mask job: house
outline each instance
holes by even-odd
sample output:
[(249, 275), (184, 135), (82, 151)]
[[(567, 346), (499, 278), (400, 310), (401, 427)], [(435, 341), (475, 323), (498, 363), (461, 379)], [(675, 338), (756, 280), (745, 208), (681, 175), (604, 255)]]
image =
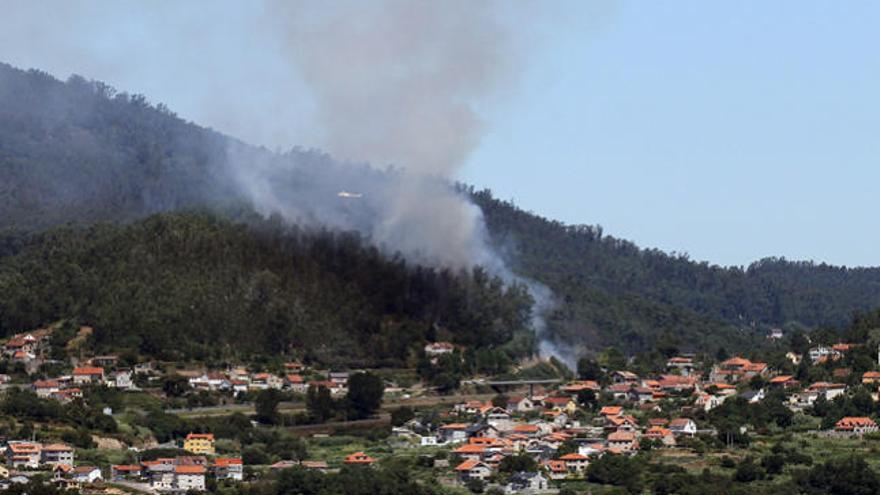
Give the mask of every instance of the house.
[(192, 377), (188, 379), (190, 387), (199, 390), (213, 391), (230, 389), (231, 383), (225, 374), (217, 372), (210, 372), (198, 376)]
[(800, 384), (792, 375), (780, 375), (770, 379), (769, 383), (771, 387), (780, 387), (786, 389), (796, 387)]
[(790, 351), (785, 354), (785, 358), (789, 360), (790, 362), (796, 366), (799, 365), (803, 357), (801, 354), (798, 354)]
[(581, 380), (567, 384), (560, 388), (561, 392), (575, 397), (580, 393), (586, 391), (590, 391), (597, 393), (601, 391), (601, 386), (595, 380)]
[(654, 396), (654, 392), (652, 389), (644, 387), (634, 387), (629, 390), (628, 396), (628, 400), (633, 402), (644, 403), (653, 400)]
[(672, 420), (669, 424), (669, 429), (677, 436), (692, 436), (696, 435), (697, 429), (697, 425), (692, 419), (686, 418), (679, 418)]
[(567, 412), (570, 415), (575, 413), (577, 410), (577, 404), (569, 397), (546, 397), (543, 402), (545, 408)]
[(438, 437), (441, 443), (452, 443), (463, 442), (468, 439), (467, 430), (469, 425), (464, 423), (454, 423), (440, 426), (438, 430)]
[(231, 458), (219, 457), (213, 460), (212, 470), (217, 479), (229, 479), (239, 481), (243, 481), (243, 463), (241, 458)]
[(636, 384), (632, 383), (620, 383), (609, 386), (606, 390), (612, 395), (615, 400), (627, 400), (629, 392), (629, 390)]
[(561, 460), (549, 460), (544, 463), (544, 466), (548, 473), (549, 478), (552, 480), (559, 480), (567, 478), (569, 473), (566, 465), (565, 461)]
[(695, 389), (698, 383), (698, 377), (690, 375), (691, 376), (684, 376), (665, 374), (667, 375), (662, 375), (658, 381), (657, 385), (661, 390), (679, 392)]
[(11, 337), (4, 346), (4, 354), (10, 357), (14, 357), (16, 353), (24, 353), (30, 355), (35, 355), (38, 349), (41, 340), (33, 334), (29, 333), (27, 334), (21, 334)]
[(44, 464), (53, 465), (53, 466), (61, 464), (72, 466), (74, 465), (74, 449), (67, 445), (59, 443), (42, 446), (41, 452), (41, 462)]
[(78, 483), (84, 484), (89, 483), (94, 483), (103, 479), (102, 473), (99, 467), (91, 466), (80, 466), (73, 468), (71, 473), (72, 479)]
[(78, 367), (73, 370), (73, 382), (77, 385), (85, 385), (89, 384), (102, 383), (104, 379), (104, 369), (100, 367), (89, 366), (85, 367)]
[(643, 434), (643, 438), (649, 439), (661, 442), (665, 446), (674, 446), (676, 443), (672, 430), (659, 426), (652, 426)]
[(710, 381), (732, 383), (745, 379), (749, 379), (757, 375), (764, 375), (770, 370), (766, 363), (756, 362), (740, 357), (734, 357), (724, 361), (713, 368), (710, 374)]
[(234, 395), (238, 395), (244, 393), (248, 391), (249, 382), (246, 380), (237, 379), (233, 379), (229, 381)]
[(307, 385), (305, 381), (304, 377), (298, 374), (289, 374), (285, 376), (284, 383), (284, 387), (294, 392), (299, 393), (307, 393)]
[(324, 461), (302, 461), (298, 464), (305, 469), (310, 470), (322, 472), (327, 472), (329, 468), (328, 463)]
[(337, 371), (335, 372), (331, 371), (328, 375), (329, 381), (335, 384), (336, 388), (346, 388), (347, 386), (350, 375), (350, 373), (345, 371)]
[(519, 413), (527, 413), (535, 409), (535, 405), (533, 401), (527, 397), (517, 396), (513, 396), (508, 399), (508, 402), (506, 407), (508, 411)]
[(867, 371), (862, 376), (862, 384), (880, 384), (880, 372), (876, 371)]
[(704, 411), (708, 412), (722, 404), (726, 397), (707, 393), (700, 393), (694, 403), (697, 407), (701, 407)]
[(520, 472), (513, 475), (508, 479), (508, 483), (505, 487), (505, 493), (511, 494), (515, 493), (528, 494), (535, 494), (547, 491), (549, 487), (549, 480), (542, 474), (538, 472)]
[(761, 401), (765, 398), (765, 393), (763, 388), (758, 390), (749, 390), (740, 394), (740, 397), (747, 401), (748, 403), (753, 404), (757, 403)]
[(111, 479), (115, 481), (123, 480), (131, 478), (139, 478), (143, 472), (143, 467), (140, 465), (111, 465)]
[(622, 416), (609, 416), (605, 418), (605, 423), (604, 427), (607, 429), (616, 430), (637, 431), (639, 427), (638, 420), (631, 415), (624, 415)]
[(18, 351), (13, 354), (12, 359), (13, 362), (22, 363), (30, 363), (36, 359), (36, 355), (25, 351)]
[(215, 439), (213, 434), (209, 433), (200, 434), (198, 433), (189, 433), (184, 440), (184, 450), (195, 454), (206, 455), (213, 455), (215, 452)]
[(67, 403), (77, 399), (83, 398), (82, 389), (75, 387), (60, 390), (52, 393), (50, 398), (57, 400), (63, 403)]
[(143, 461), (142, 463), (147, 470), (150, 486), (153, 490), (162, 491), (167, 491), (175, 489), (175, 467), (173, 463), (173, 458), (168, 463), (162, 460), (152, 461)]
[(638, 443), (634, 432), (628, 431), (615, 431), (608, 435), (607, 442), (608, 449), (614, 452), (630, 452), (638, 449)]
[(61, 386), (58, 380), (35, 380), (31, 386), (32, 389), (38, 397), (45, 399), (50, 397), (53, 394), (61, 390)]
[(249, 388), (261, 390), (272, 389), (280, 390), (283, 386), (283, 380), (279, 377), (269, 373), (257, 373), (252, 376)]
[(874, 433), (878, 431), (878, 426), (875, 421), (867, 417), (844, 417), (835, 424), (835, 431), (846, 435), (861, 436), (867, 433)]
[(784, 334), (782, 329), (778, 328), (771, 328), (767, 335), (767, 339), (770, 340), (779, 340), (783, 338)]
[(363, 452), (356, 452), (345, 457), (343, 461), (345, 465), (363, 465), (367, 466), (371, 465), (376, 462), (376, 459), (371, 457), (367, 455)]
[(483, 437), (496, 438), (500, 436), (501, 432), (499, 428), (491, 424), (482, 422), (468, 425), (466, 432), (466, 436), (471, 439), (475, 437)]
[(152, 374), (154, 370), (154, 364), (151, 362), (145, 362), (141, 363), (134, 364), (134, 373), (137, 375), (145, 375)]
[(6, 457), (8, 466), (15, 469), (37, 469), (41, 461), (41, 454), (42, 446), (38, 443), (19, 441), (12, 441), (7, 444)]
[(135, 388), (132, 376), (132, 372), (129, 370), (119, 370), (111, 373), (108, 385), (115, 388), (123, 390), (131, 390)]
[(515, 434), (522, 435), (531, 438), (538, 437), (541, 433), (541, 429), (538, 425), (532, 424), (518, 424), (513, 428), (512, 432)]
[(627, 371), (614, 371), (611, 376), (613, 382), (619, 384), (637, 384), (639, 380), (639, 376), (633, 372)]
[(842, 353), (832, 347), (821, 345), (810, 349), (808, 354), (810, 359), (813, 364), (816, 364), (828, 361), (836, 361), (842, 357)]
[(690, 376), (695, 369), (695, 365), (693, 358), (677, 356), (669, 359), (666, 364), (666, 368), (670, 370), (677, 370), (684, 376)]
[(619, 406), (605, 406), (600, 409), (599, 415), (607, 417), (612, 416), (621, 416), (623, 413), (623, 408)]
[(811, 401), (807, 401), (811, 403), (819, 396), (824, 395), (825, 399), (830, 401), (846, 392), (846, 385), (841, 383), (815, 382), (808, 387), (805, 392), (808, 394), (815, 394), (816, 397)]
[(176, 465), (173, 470), (174, 480), (174, 490), (182, 492), (191, 491), (205, 491), (205, 479), (206, 467), (199, 465)]
[(511, 416), (506, 409), (499, 407), (494, 407), (483, 415), (486, 423), (494, 427), (499, 431), (504, 431), (509, 430), (512, 426)]
[(452, 353), (455, 349), (454, 344), (447, 342), (436, 342), (425, 345), (424, 350), (426, 355), (430, 357), (436, 357), (444, 354), (448, 354)]
[(464, 461), (454, 469), (458, 476), (460, 482), (465, 483), (474, 479), (484, 481), (492, 475), (492, 468), (484, 462), (477, 460), (470, 459)]
[(559, 460), (564, 462), (567, 470), (569, 474), (580, 475), (585, 472), (589, 464), (589, 457), (586, 456), (579, 453), (569, 453), (560, 457)]
[(474, 444), (469, 443), (456, 448), (452, 452), (465, 460), (478, 460), (482, 459), (487, 450), (486, 445)]

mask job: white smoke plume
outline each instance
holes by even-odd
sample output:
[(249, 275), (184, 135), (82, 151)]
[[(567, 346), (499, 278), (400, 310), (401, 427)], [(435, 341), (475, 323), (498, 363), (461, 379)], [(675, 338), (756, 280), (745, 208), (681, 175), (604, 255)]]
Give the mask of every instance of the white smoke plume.
[[(465, 160), (479, 144), (487, 127), (478, 109), (493, 103), (499, 92), (516, 80), (522, 29), (514, 33), (511, 11), (530, 11), (518, 21), (523, 22), (538, 9), (528, 1), (472, 0), (374, 0), (300, 1), (264, 0), (250, 4), (219, 0), (165, 3), (68, 1), (47, 3), (12, 0), (0, 18), (0, 56), (10, 61), (105, 80), (141, 92), (170, 83), (179, 95), (189, 83), (198, 108), (190, 115), (259, 144), (304, 141), (328, 151), (333, 156), (297, 150), (281, 155), (233, 144), (228, 151), (229, 166), (213, 179), (225, 184), (223, 191), (240, 192), (265, 214), (278, 214), (296, 225), (356, 230), (390, 254), (399, 253), (416, 262), (459, 268), (481, 265), (510, 283), (519, 282), (490, 245), (481, 210), (452, 186)], [(544, 336), (542, 316), (553, 297), (527, 283), (537, 303), (534, 309), (536, 334)], [(290, 115), (303, 108), (299, 92), (307, 87), (312, 107), (288, 134), (279, 131), (277, 122), (290, 124)]]
[[(498, 15), (500, 5), (489, 1), (454, 0), (439, 2), (420, 0), (382, 0), (367, 2), (346, 0), (339, 2), (277, 2), (267, 11), (280, 35), (281, 53), (286, 54), (313, 92), (322, 148), (342, 160), (364, 160), (380, 167), (391, 165), (399, 169), (392, 188), (386, 192), (391, 200), (370, 233), (373, 240), (415, 258), (458, 267), (495, 264), (496, 257), (486, 246), (485, 231), (479, 209), (441, 183), (453, 180), (465, 159), (479, 143), (485, 127), (474, 107), (512, 78), (510, 67), (512, 53), (507, 30)], [(340, 188), (358, 186), (340, 184)]]

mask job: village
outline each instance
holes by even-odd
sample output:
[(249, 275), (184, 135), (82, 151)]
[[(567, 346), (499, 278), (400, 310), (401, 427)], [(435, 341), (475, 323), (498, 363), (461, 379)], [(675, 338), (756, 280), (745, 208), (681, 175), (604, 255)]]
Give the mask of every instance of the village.
[[(2, 347), (8, 373), (0, 375), (6, 394), (32, 394), (38, 401), (71, 407), (88, 402), (91, 395), (110, 392), (162, 402), (167, 417), (189, 415), (193, 429), (174, 433), (163, 443), (134, 441), (117, 427), (104, 429), (116, 433), (115, 454), (97, 458), (91, 450), (68, 444), (48, 427), (37, 431), (29, 423), (30, 439), (13, 434), (5, 438), (4, 467), (0, 467), (0, 488), (37, 479), (65, 488), (110, 487), (144, 493), (205, 491), (218, 483), (246, 483), (291, 467), (330, 473), (346, 467), (372, 467), (396, 456), (417, 456), (436, 482), (453, 490), (480, 492), (488, 490), (526, 494), (551, 493), (592, 480), (590, 467), (606, 458), (623, 458), (656, 453), (671, 456), (705, 452), (707, 445), (719, 451), (748, 443), (748, 436), (789, 429), (797, 418), (812, 418), (796, 431), (837, 441), (870, 437), (879, 430), (873, 414), (834, 416), (832, 424), (814, 417), (818, 410), (849, 399), (855, 390), (870, 391), (870, 411), (876, 410), (880, 373), (876, 365), (857, 376), (841, 364), (860, 344), (815, 345), (804, 354), (785, 353), (787, 372), (737, 355), (708, 364), (693, 355), (679, 354), (667, 358), (661, 372), (644, 377), (627, 369), (611, 370), (595, 365), (570, 378), (487, 381), (479, 389), (434, 397), (418, 384), (406, 388), (385, 379), (383, 411), (366, 420), (386, 431), (374, 441), (352, 442), (343, 449), (317, 449), (328, 456), (293, 455), (255, 456), (251, 447), (219, 438), (208, 420), (251, 411), (254, 398), (269, 390), (282, 394), (272, 407), (303, 415), (312, 407), (307, 398), (322, 390), (341, 403), (349, 393), (349, 381), (354, 375), (372, 370), (319, 370), (297, 361), (284, 362), (280, 369), (256, 371), (243, 364), (214, 369), (187, 366), (171, 368), (150, 361), (122, 363), (120, 356), (102, 355), (60, 363), (49, 361), (51, 330), (44, 329), (12, 336)], [(770, 427), (746, 422), (722, 428), (713, 413), (735, 404), (746, 408), (770, 403), (785, 406), (770, 413)], [(296, 436), (317, 444), (361, 423), (355, 420), (325, 431), (321, 422), (290, 427)], [(425, 345), (425, 355), (432, 360), (458, 352), (453, 344), (441, 342)], [(795, 374), (822, 368), (838, 381), (801, 382)], [(105, 405), (98, 414), (121, 422), (128, 416)], [(272, 427), (252, 415), (244, 425), (258, 430)], [(182, 397), (201, 397), (201, 403), (181, 406)], [(46, 369), (69, 369), (68, 373), (44, 377)], [(85, 435), (98, 439), (105, 434), (88, 430)]]

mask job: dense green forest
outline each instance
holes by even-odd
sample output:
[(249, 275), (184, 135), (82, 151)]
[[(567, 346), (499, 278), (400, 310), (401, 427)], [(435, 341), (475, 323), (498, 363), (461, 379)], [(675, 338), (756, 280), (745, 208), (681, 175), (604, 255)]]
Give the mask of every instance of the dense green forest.
[(627, 348), (642, 347), (652, 334), (644, 329), (655, 329), (654, 336), (668, 329), (689, 341), (688, 330), (717, 333), (719, 324), (733, 325), (747, 334), (773, 326), (803, 327), (840, 326), (849, 323), (854, 314), (880, 306), (880, 268), (849, 268), (772, 258), (758, 261), (747, 267), (723, 267), (691, 261), (686, 255), (672, 255), (656, 250), (639, 248), (630, 242), (605, 235), (599, 226), (569, 226), (534, 215), (492, 197), (491, 192), (468, 190), (484, 212), (489, 228), (497, 242), (512, 243), (517, 247), (511, 263), (517, 272), (547, 284), (558, 296), (561, 306), (554, 319), (556, 334), (575, 342), (587, 335), (594, 335), (610, 343), (622, 338)]
[(96, 327), (92, 342), (96, 350), (127, 350), (168, 359), (177, 358), (220, 359), (237, 353), (298, 355), (325, 363), (401, 366), (417, 364), (418, 352), (429, 340), (446, 339), (474, 349), (506, 349), (512, 358), (530, 353), (532, 342), (526, 336), (531, 300), (522, 286), (507, 286), (478, 269), (465, 274), (407, 264), (403, 259), (389, 259), (353, 235), (327, 232), (303, 234), (280, 225), (276, 219), (255, 219), (246, 226), (205, 212), (159, 214), (125, 225), (98, 224), (85, 228), (56, 228), (18, 240), (15, 254), (0, 258), (0, 327), (5, 335), (66, 317)]
[[(123, 343), (149, 353), (168, 352), (191, 345), (185, 352), (213, 355), (222, 346), (277, 350), (297, 346), (350, 359), (404, 359), (401, 349), (368, 356), (364, 349), (401, 321), (413, 321), (423, 339), (438, 326), (461, 343), (495, 347), (520, 330), (524, 295), (514, 290), (505, 295), (484, 273), (450, 274), (386, 258), (350, 233), (303, 231), (255, 216), (228, 174), (229, 149), (247, 150), (248, 156), (291, 164), (284, 173), (307, 169), (330, 175), (340, 165), (322, 152), (294, 149), (281, 155), (250, 146), (178, 118), (168, 108), (74, 75), (65, 83), (39, 71), (22, 71), (0, 63), (0, 255), (4, 272), (0, 273), (0, 323), (5, 334), (71, 316), (98, 327), (97, 344)], [(492, 238), (516, 273), (546, 285), (553, 293), (547, 332), (573, 354), (614, 344), (628, 353), (652, 348), (660, 339), (690, 350), (738, 349), (753, 344), (767, 326), (813, 327), (845, 324), (854, 313), (880, 306), (880, 268), (853, 269), (769, 258), (742, 269), (719, 267), (648, 249), (603, 234), (601, 227), (564, 225), (526, 212), (483, 191), (462, 188), (482, 209)], [(445, 314), (453, 303), (425, 301), (406, 291), (410, 282), (463, 299), (471, 315)], [(328, 341), (357, 335), (346, 350), (320, 351)], [(157, 213), (187, 210), (206, 207), (215, 213), (165, 215), (121, 227)], [(271, 294), (263, 309), (252, 309), (255, 286)], [(467, 291), (482, 283), (489, 303)], [(302, 191), (309, 189), (309, 177), (294, 177)], [(383, 172), (372, 170), (370, 180), (381, 181)], [(228, 339), (248, 334), (245, 343)], [(189, 252), (191, 241), (203, 251)], [(179, 259), (167, 254), (180, 249)]]

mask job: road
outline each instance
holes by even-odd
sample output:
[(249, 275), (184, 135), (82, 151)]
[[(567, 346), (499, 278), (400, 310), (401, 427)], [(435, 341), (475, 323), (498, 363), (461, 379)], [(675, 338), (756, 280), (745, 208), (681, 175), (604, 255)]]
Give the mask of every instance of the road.
[[(447, 396), (429, 396), (404, 399), (392, 399), (384, 401), (380, 410), (387, 412), (402, 406), (407, 406), (415, 408), (421, 408), (439, 405), (452, 405), (458, 403), (477, 400), (482, 401), (490, 400), (495, 394), (463, 394)], [(237, 413), (248, 415), (255, 413), (254, 405), (250, 403), (236, 404), (190, 408), (172, 409), (166, 410), (166, 412), (189, 418), (219, 416), (225, 416)], [(301, 402), (281, 402), (279, 406), (279, 411), (285, 413), (306, 412), (305, 404)]]

